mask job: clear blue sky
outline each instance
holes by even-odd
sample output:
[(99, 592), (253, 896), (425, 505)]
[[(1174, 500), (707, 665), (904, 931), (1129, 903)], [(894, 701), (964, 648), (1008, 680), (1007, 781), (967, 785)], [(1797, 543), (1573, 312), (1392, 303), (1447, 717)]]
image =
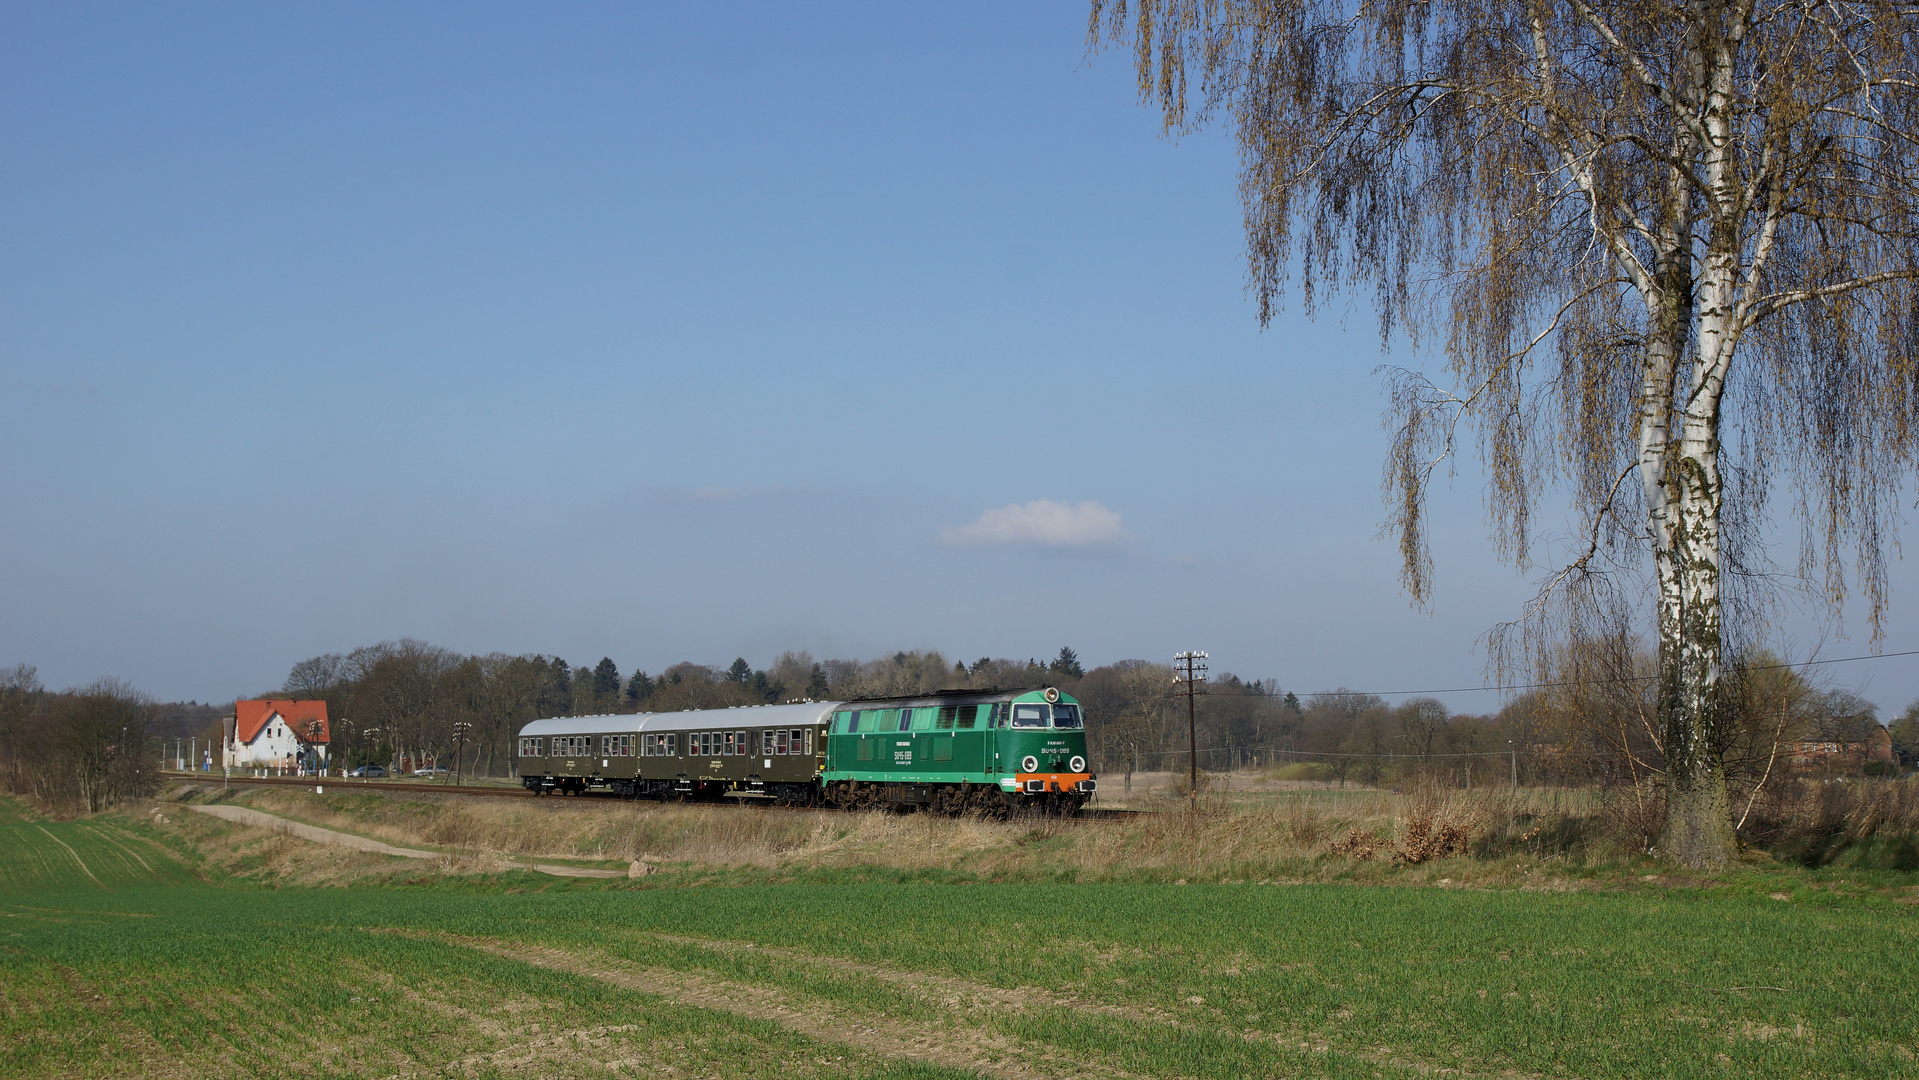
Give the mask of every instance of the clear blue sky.
[[(1206, 647), (1216, 667), (1308, 690), (1418, 688), (1479, 682), (1478, 635), (1519, 608), (1527, 582), (1491, 559), (1472, 462), (1436, 504), (1439, 590), (1431, 612), (1412, 611), (1399, 591), (1394, 546), (1378, 539), (1382, 354), (1364, 303), (1305, 320), (1295, 303), (1264, 333), (1244, 292), (1232, 147), (1218, 131), (1173, 144), (1136, 100), (1125, 54), (1085, 55), (1082, 5), (335, 5), (10, 5), (0, 23), (0, 665), (32, 662), (55, 687), (116, 674), (164, 698), (220, 699), (276, 686), (296, 659), (408, 634), (466, 651), (538, 651), (655, 670), (676, 661), (767, 663), (784, 648), (860, 658), (904, 648), (1046, 658), (1068, 643), (1090, 664)], [(1891, 658), (1833, 672), (1894, 711), (1919, 694), (1919, 663)], [(1900, 565), (1886, 649), (1919, 647), (1911, 573)], [(1811, 621), (1780, 629), (1803, 648), (1821, 634)], [(1448, 698), (1458, 710), (1493, 708), (1485, 695)], [(1826, 654), (1865, 652), (1863, 631)]]

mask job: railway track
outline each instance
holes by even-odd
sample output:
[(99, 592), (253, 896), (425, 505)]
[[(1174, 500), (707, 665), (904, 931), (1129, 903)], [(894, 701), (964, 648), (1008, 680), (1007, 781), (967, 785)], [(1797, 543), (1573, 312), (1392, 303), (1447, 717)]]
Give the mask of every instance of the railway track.
[[(522, 788), (495, 787), (338, 778), (260, 777), (223, 777), (215, 774), (161, 770), (159, 774), (163, 779), (202, 784), (209, 786), (292, 787), (298, 788), (319, 787), (341, 792), (362, 791), (386, 791), (433, 795), (524, 799), (542, 797)], [(1059, 819), (1078, 822), (1128, 820), (1152, 812), (1135, 810), (1091, 807), (1083, 808), (1070, 818)], [(587, 792), (577, 796), (546, 796), (549, 802), (559, 805), (586, 805), (596, 803), (629, 801), (609, 792)], [(779, 811), (836, 810), (832, 807), (801, 807), (768, 803), (762, 809)], [(761, 800), (732, 800), (737, 805)], [(726, 805), (721, 802), (707, 805)]]

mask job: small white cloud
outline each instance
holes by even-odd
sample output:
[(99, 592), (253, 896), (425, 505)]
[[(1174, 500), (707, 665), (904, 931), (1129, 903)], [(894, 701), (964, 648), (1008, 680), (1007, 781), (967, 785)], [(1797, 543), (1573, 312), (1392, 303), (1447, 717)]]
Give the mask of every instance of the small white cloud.
[(1003, 545), (1027, 545), (1052, 548), (1090, 548), (1116, 544), (1128, 538), (1128, 533), (1122, 528), (1120, 514), (1095, 501), (1068, 504), (1043, 499), (985, 511), (977, 521), (967, 526), (942, 530), (941, 543), (956, 547), (973, 547)]

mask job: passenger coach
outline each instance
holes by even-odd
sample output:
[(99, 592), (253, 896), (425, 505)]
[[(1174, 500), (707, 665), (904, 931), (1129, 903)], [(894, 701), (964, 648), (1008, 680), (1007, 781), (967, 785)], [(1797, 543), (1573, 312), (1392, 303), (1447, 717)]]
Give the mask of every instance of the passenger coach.
[(597, 786), (619, 795), (664, 798), (763, 798), (792, 803), (814, 802), (826, 720), (835, 706), (831, 703), (807, 703), (685, 712), (554, 718), (532, 721), (520, 731), (517, 759), (523, 786), (538, 793), (577, 794)]

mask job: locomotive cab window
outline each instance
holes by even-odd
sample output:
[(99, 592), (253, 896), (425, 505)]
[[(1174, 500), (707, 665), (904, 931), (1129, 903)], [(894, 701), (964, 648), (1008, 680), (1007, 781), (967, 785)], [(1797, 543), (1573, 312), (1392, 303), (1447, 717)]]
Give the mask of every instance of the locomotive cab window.
[(1062, 703), (1052, 706), (1052, 713), (1053, 727), (1063, 729), (1077, 729), (1083, 727), (1078, 705)]
[(1047, 724), (1047, 706), (1043, 704), (1028, 704), (1022, 703), (1013, 705), (1012, 716), (1012, 728), (1045, 728)]

